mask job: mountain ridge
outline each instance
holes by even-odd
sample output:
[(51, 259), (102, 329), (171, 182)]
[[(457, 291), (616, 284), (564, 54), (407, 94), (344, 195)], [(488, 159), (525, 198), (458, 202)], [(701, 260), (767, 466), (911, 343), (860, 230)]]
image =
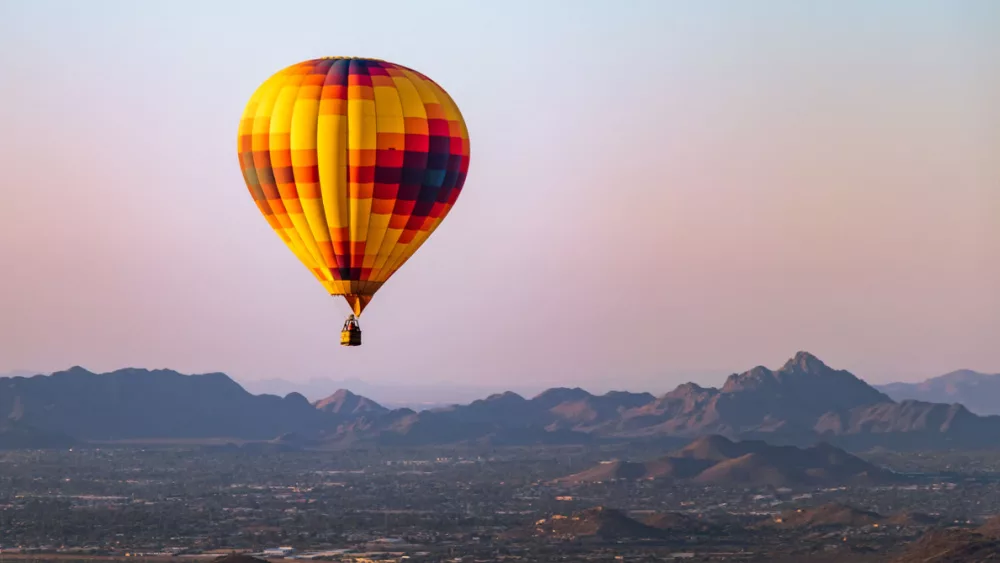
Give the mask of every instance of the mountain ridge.
[(19, 377), (0, 379), (0, 416), (29, 425), (42, 431), (66, 434), (81, 440), (227, 437), (253, 439), (270, 439), (285, 433), (316, 434), (334, 425), (332, 419), (328, 420), (300, 394), (292, 393), (283, 397), (250, 394), (224, 373), (185, 375), (169, 370), (153, 370), (126, 368), (98, 375), (76, 365), (69, 369), (46, 376)]
[(898, 382), (874, 386), (896, 401), (913, 400), (934, 403), (960, 403), (975, 414), (986, 415), (1000, 415), (1000, 374), (989, 374), (967, 369), (960, 369), (916, 383)]
[(69, 436), (80, 441), (162, 438), (185, 439), (226, 437), (267, 441), (283, 435), (295, 435), (310, 443), (338, 449), (362, 444), (414, 446), (448, 444), (585, 444), (605, 441), (688, 440), (715, 434), (732, 439), (765, 439), (770, 442), (801, 445), (826, 441), (847, 449), (892, 444), (923, 448), (997, 443), (1000, 439), (1000, 417), (979, 416), (960, 405), (911, 401), (897, 402), (848, 371), (833, 369), (808, 352), (800, 351), (775, 370), (761, 366), (729, 375), (719, 388), (687, 382), (660, 396), (618, 390), (596, 395), (578, 387), (554, 387), (527, 398), (511, 391), (496, 393), (470, 402), (426, 410), (390, 409), (344, 388), (313, 403), (300, 393), (254, 395), (223, 373), (185, 375), (173, 371), (128, 368), (98, 375), (78, 366), (46, 376), (0, 378), (0, 418), (16, 420), (43, 433)]

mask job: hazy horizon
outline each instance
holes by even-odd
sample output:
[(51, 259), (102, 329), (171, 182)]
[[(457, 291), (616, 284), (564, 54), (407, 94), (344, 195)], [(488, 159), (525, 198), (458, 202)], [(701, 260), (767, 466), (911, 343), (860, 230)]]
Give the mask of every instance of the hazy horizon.
[[(511, 391), (529, 398), (553, 387), (578, 387), (594, 394), (603, 394), (612, 391), (647, 392), (657, 396), (673, 390), (681, 383), (693, 382), (702, 386), (720, 388), (730, 375), (745, 372), (759, 365), (772, 369), (779, 369), (783, 363), (759, 364), (731, 371), (707, 370), (666, 375), (664, 379), (645, 382), (621, 382), (610, 380), (582, 382), (565, 381), (548, 384), (543, 382), (506, 384), (502, 382), (457, 383), (440, 380), (407, 381), (403, 380), (385, 380), (373, 381), (355, 377), (314, 377), (303, 380), (274, 376), (255, 378), (242, 377), (237, 374), (227, 374), (248, 391), (255, 394), (272, 394), (282, 396), (292, 392), (303, 394), (311, 401), (325, 398), (342, 388), (373, 399), (388, 406), (437, 405), (467, 402), (483, 398), (490, 394)], [(864, 374), (853, 374), (872, 385), (882, 385), (890, 383), (919, 383), (929, 379), (968, 369), (958, 368), (944, 373), (906, 378), (873, 378)], [(29, 370), (0, 371), (0, 377), (47, 375), (51, 373)], [(172, 369), (168, 367), (129, 366), (147, 369)], [(1000, 375), (1000, 371), (979, 372), (988, 375)], [(843, 369), (837, 366), (829, 366), (835, 369)]]
[[(241, 382), (278, 377), (303, 383), (317, 377), (385, 385), (410, 380), (519, 388), (557, 385), (645, 390), (689, 380), (717, 386), (726, 375), (760, 365), (775, 368), (800, 349), (873, 383), (920, 380), (960, 369), (1000, 373), (1000, 72), (1000, 3), (987, 0), (954, 2), (672, 3), (654, 1), (628, 3), (569, 2), (481, 4), (455, 2), (267, 3), (3, 2), (0, 6), (0, 72), (9, 86), (0, 93), (0, 148), (7, 174), (0, 214), (0, 370), (168, 368), (187, 373), (224, 372)], [(457, 102), (470, 128), (471, 166), (461, 199), (425, 246), (380, 290), (362, 318), (366, 344), (354, 350), (337, 345), (347, 304), (326, 294), (267, 227), (246, 191), (236, 154), (236, 126), (248, 97), (264, 79), (294, 62), (325, 55), (365, 55), (409, 66), (436, 80)]]

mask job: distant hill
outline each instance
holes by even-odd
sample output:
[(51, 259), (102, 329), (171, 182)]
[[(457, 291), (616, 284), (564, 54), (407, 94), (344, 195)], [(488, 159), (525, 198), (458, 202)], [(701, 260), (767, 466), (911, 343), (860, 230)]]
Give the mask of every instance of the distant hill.
[(682, 513), (672, 512), (658, 512), (641, 519), (641, 523), (674, 535), (681, 534), (709, 534), (718, 532), (723, 528), (717, 522)]
[(790, 529), (854, 528), (869, 526), (883, 522), (885, 518), (877, 513), (863, 510), (839, 503), (830, 503), (815, 507), (796, 509), (785, 511), (772, 519), (769, 524), (775, 528)]
[(565, 484), (574, 484), (622, 479), (666, 479), (718, 486), (770, 486), (781, 487), (836, 486), (855, 484), (869, 485), (896, 482), (901, 480), (896, 474), (878, 467), (833, 446), (822, 444), (804, 449), (791, 446), (773, 446), (760, 441), (733, 442), (722, 436), (707, 436), (696, 440), (684, 448), (657, 459), (645, 462), (621, 462), (603, 463), (596, 467), (556, 480)]
[(669, 456), (645, 462), (634, 462), (617, 460), (603, 463), (582, 472), (562, 478), (559, 482), (570, 483), (599, 482), (618, 480), (671, 479), (689, 479), (698, 475), (714, 463), (709, 461), (696, 459), (686, 459)]
[[(338, 389), (348, 389), (357, 394), (365, 396), (377, 401), (381, 405), (396, 408), (410, 408), (417, 411), (460, 403), (467, 403), (499, 390), (504, 390), (502, 386), (468, 384), (440, 383), (417, 380), (411, 382), (375, 383), (352, 377), (339, 379), (327, 378), (315, 378), (299, 381), (293, 381), (281, 378), (257, 379), (237, 379), (241, 386), (253, 394), (267, 394), (283, 396), (293, 392), (301, 393), (311, 402), (319, 401), (330, 395)], [(545, 390), (531, 385), (528, 389), (536, 393)]]
[[(859, 449), (879, 445), (900, 449), (913, 449), (941, 447), (989, 447), (1000, 442), (1000, 416), (977, 416), (961, 405), (955, 404), (928, 403), (916, 401), (904, 401), (899, 403), (884, 403), (845, 412), (830, 412), (823, 415), (813, 427), (816, 432), (839, 444)], [(907, 442), (906, 436), (911, 436), (914, 442)]]
[(609, 541), (663, 538), (665, 534), (665, 530), (645, 524), (627, 516), (621, 511), (604, 507), (596, 507), (574, 513), (570, 516), (554, 515), (535, 523), (533, 535), (550, 538), (569, 539), (592, 538)]
[(913, 562), (930, 563), (975, 563), (996, 562), (1000, 556), (1000, 519), (994, 518), (978, 528), (970, 529), (961, 528), (941, 529), (934, 529), (926, 533), (919, 539), (907, 547), (900, 556), (892, 560), (895, 563), (909, 563)]
[(1000, 374), (987, 374), (969, 370), (959, 370), (944, 375), (928, 379), (920, 383), (892, 383), (875, 387), (897, 401), (912, 400), (933, 403), (960, 403), (973, 412), (982, 415), (1000, 415)]
[(917, 512), (902, 512), (888, 516), (840, 503), (828, 503), (817, 506), (787, 510), (766, 521), (763, 526), (781, 529), (803, 529), (812, 530), (854, 528), (873, 526), (888, 526), (922, 528), (932, 527), (940, 523), (941, 518)]
[(25, 377), (35, 375), (40, 373), (40, 372), (28, 370), (17, 369), (4, 372), (0, 372), (0, 378)]
[(314, 407), (319, 410), (325, 412), (342, 415), (380, 415), (389, 411), (377, 403), (371, 400), (353, 393), (345, 389), (340, 389), (330, 396), (314, 403)]
[(78, 367), (46, 376), (0, 378), (0, 416), (41, 432), (67, 435), (83, 440), (164, 439), (222, 437), (264, 440), (291, 433), (307, 436), (316, 436), (335, 429), (342, 417), (316, 409), (302, 395), (290, 394), (285, 397), (250, 394), (224, 374), (184, 375), (168, 370), (125, 369), (103, 374), (96, 374)]
[[(615, 390), (598, 396), (579, 388), (551, 388), (530, 398), (508, 391), (461, 404), (426, 410), (390, 409), (344, 388), (312, 404), (300, 393), (252, 395), (223, 373), (187, 375), (168, 370), (125, 369), (99, 375), (78, 367), (45, 376), (0, 378), (0, 417), (17, 421), (40, 432), (60, 433), (82, 441), (223, 438), (267, 441), (284, 434), (297, 436), (302, 447), (407, 446), (467, 444), (511, 445), (584, 444), (617, 441), (684, 442), (707, 435), (799, 446), (825, 441), (839, 447), (853, 449), (881, 446), (914, 449), (991, 446), (1000, 443), (1000, 417), (977, 416), (960, 405), (911, 401), (896, 402), (847, 371), (832, 369), (808, 352), (800, 352), (775, 371), (761, 366), (728, 377), (720, 389), (687, 383), (661, 396)], [(602, 471), (684, 474), (701, 466), (672, 459), (666, 466), (638, 468), (622, 463)], [(769, 461), (758, 455), (730, 465), (741, 472)]]

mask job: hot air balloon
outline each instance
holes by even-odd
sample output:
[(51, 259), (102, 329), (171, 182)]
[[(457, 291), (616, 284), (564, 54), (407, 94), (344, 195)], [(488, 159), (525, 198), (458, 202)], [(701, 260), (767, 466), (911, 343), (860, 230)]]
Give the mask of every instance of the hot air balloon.
[(353, 311), (343, 326), (341, 344), (348, 346), (361, 345), (358, 318), (383, 284), (418, 250), (448, 214), (462, 190), (469, 164), (470, 147), (467, 127), (456, 104), (440, 85), (415, 70), (382, 60), (346, 57), (327, 57), (300, 62), (275, 73), (253, 93), (239, 123), (238, 151), (245, 182), (261, 213), (280, 238), (331, 295), (344, 297)]

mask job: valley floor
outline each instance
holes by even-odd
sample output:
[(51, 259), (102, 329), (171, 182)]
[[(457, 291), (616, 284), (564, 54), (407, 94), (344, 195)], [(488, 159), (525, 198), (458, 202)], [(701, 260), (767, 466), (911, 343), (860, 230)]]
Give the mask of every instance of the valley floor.
[[(977, 529), (1000, 511), (1000, 453), (987, 451), (928, 455), (870, 452), (867, 460), (915, 474), (905, 485), (806, 488), (694, 486), (669, 480), (622, 480), (564, 485), (554, 481), (614, 458), (635, 456), (636, 452), (577, 447), (292, 452), (164, 445), (158, 448), (94, 447), (44, 451), (0, 452), (0, 558), (25, 561), (205, 560), (233, 550), (255, 553), (274, 561), (264, 550), (289, 546), (288, 557), (348, 561), (453, 561), (464, 556), (476, 561), (795, 561), (804, 562), (893, 561), (931, 530), (948, 528)], [(647, 458), (664, 452), (646, 451)]]

